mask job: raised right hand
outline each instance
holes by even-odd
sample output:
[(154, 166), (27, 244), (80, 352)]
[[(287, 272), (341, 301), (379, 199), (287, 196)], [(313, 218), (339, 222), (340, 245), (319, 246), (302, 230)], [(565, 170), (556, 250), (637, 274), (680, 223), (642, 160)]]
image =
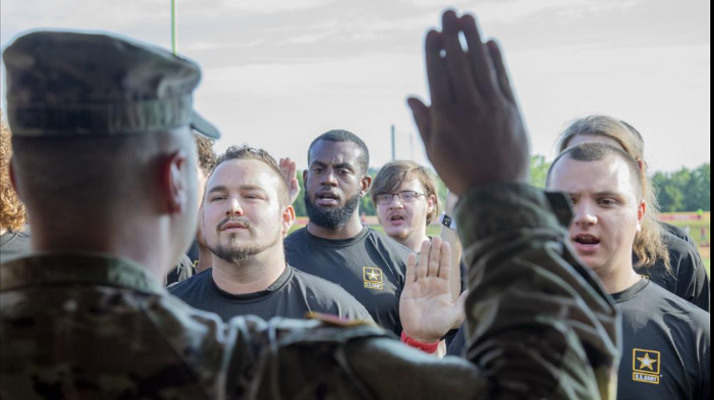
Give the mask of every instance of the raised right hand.
[[(529, 178), (529, 147), (526, 132), (503, 61), (500, 49), (494, 41), (482, 42), (475, 19), (469, 15), (458, 17), (454, 11), (449, 10), (443, 13), (443, 32), (431, 31), (427, 34), (425, 46), (426, 63), (431, 99), (431, 107), (415, 98), (409, 98), (408, 102), (425, 146), (428, 157), (445, 184), (457, 195), (462, 195), (472, 187), (501, 182), (516, 182), (527, 183)], [(459, 41), (460, 31), (465, 37), (468, 48), (465, 52)]]

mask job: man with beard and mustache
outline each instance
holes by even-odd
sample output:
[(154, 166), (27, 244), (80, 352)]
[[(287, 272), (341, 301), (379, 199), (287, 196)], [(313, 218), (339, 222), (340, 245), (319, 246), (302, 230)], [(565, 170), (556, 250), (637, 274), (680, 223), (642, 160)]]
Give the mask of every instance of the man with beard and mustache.
[(361, 224), (358, 207), (360, 198), (368, 193), (372, 178), (367, 173), (369, 162), (369, 152), (364, 142), (354, 134), (345, 130), (331, 130), (317, 137), (308, 148), (308, 169), (303, 172), (305, 188), (304, 198), (309, 221), (306, 227), (295, 232), (285, 239), (286, 256), (289, 263), (299, 269), (340, 285), (365, 306), (377, 323), (399, 335), (402, 330), (399, 314), (399, 297), (404, 285), (404, 274), (407, 258), (410, 250), (381, 233)]
[(235, 316), (251, 314), (267, 319), (277, 316), (302, 319), (311, 311), (362, 321), (373, 321), (366, 309), (350, 295), (337, 285), (295, 269), (286, 264), (282, 239), (295, 221), (295, 212), (288, 199), (288, 186), (275, 160), (265, 151), (244, 146), (229, 148), (218, 160), (215, 168), (208, 179), (202, 207), (202, 222), (205, 242), (211, 253), (212, 267), (188, 279), (170, 287), (169, 291), (193, 307), (218, 314), (226, 321)]

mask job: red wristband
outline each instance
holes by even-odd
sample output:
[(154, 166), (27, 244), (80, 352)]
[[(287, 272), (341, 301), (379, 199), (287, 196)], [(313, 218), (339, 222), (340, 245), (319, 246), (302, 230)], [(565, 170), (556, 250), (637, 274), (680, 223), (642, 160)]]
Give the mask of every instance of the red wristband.
[(426, 353), (432, 354), (436, 352), (440, 341), (430, 343), (426, 343), (418, 341), (410, 337), (402, 330), (401, 337), (401, 341), (407, 345), (414, 348), (418, 349)]

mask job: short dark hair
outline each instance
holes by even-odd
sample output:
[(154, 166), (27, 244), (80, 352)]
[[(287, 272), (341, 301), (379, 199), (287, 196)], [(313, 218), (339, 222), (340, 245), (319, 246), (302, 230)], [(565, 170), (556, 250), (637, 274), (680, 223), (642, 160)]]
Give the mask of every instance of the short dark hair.
[(436, 180), (431, 172), (423, 166), (408, 160), (398, 160), (387, 163), (379, 170), (372, 183), (370, 190), (370, 194), (372, 201), (376, 204), (375, 197), (380, 194), (392, 193), (409, 180), (416, 179), (421, 183), (425, 190), (427, 196), (434, 195), (437, 199), (431, 212), (427, 215), (426, 224), (428, 225), (436, 218), (439, 213), (439, 206)]
[(569, 148), (560, 153), (552, 163), (548, 171), (546, 182), (549, 182), (553, 171), (556, 165), (561, 159), (566, 157), (573, 160), (589, 162), (602, 160), (611, 155), (618, 157), (625, 161), (629, 168), (633, 178), (636, 182), (636, 186), (639, 191), (639, 195), (642, 196), (644, 192), (644, 175), (635, 159), (629, 154), (623, 150), (607, 144), (599, 142), (585, 142)]
[(308, 149), (308, 165), (311, 161), (310, 157), (311, 151), (315, 144), (320, 141), (345, 142), (350, 142), (355, 144), (362, 151), (358, 159), (363, 174), (366, 174), (369, 166), (369, 151), (365, 143), (355, 134), (346, 130), (336, 129), (338, 130), (331, 130), (322, 134), (312, 141)]
[(146, 173), (154, 167), (148, 161), (159, 152), (168, 140), (180, 140), (181, 135), (168, 132), (160, 133), (125, 135), (95, 135), (89, 136), (36, 138), (22, 137), (13, 137), (14, 160), (18, 177), (18, 183), (27, 193), (25, 201), (28, 207), (32, 208), (32, 204), (39, 204), (49, 198), (57, 199), (52, 206), (64, 211), (57, 213), (69, 215), (68, 209), (109, 209), (123, 202), (132, 201), (133, 197), (145, 193), (151, 174)]
[(280, 195), (280, 199), (281, 205), (290, 205), (289, 198), (289, 187), (287, 181), (280, 168), (276, 160), (265, 150), (251, 147), (246, 145), (240, 146), (231, 146), (222, 154), (218, 157), (212, 170), (211, 175), (221, 163), (231, 160), (256, 160), (261, 161), (268, 165), (277, 175), (281, 183), (278, 191)]

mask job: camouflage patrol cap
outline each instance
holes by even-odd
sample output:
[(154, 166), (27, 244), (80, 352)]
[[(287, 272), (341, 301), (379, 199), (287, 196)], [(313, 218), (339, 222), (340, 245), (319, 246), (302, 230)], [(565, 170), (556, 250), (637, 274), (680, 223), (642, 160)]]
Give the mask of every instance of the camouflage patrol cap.
[(4, 52), (7, 80), (7, 118), (15, 137), (30, 137), (138, 134), (165, 131), (172, 128), (190, 126), (203, 135), (212, 138), (220, 137), (218, 130), (196, 113), (192, 105), (192, 93), (200, 81), (200, 69), (197, 64), (159, 48), (112, 35), (54, 31), (40, 31), (24, 35), (15, 40)]

